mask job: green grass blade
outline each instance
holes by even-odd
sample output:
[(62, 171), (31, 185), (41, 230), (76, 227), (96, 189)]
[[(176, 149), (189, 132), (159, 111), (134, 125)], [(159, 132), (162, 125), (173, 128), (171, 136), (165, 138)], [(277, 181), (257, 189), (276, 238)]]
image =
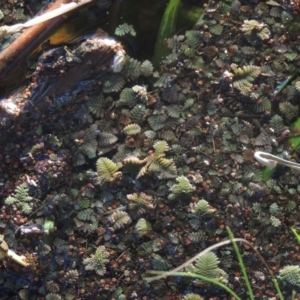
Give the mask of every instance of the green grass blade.
[[(192, 273), (190, 272), (176, 272), (171, 275), (173, 276), (179, 276), (195, 278), (212, 283), (224, 289), (225, 290), (234, 297), (235, 297), (236, 300), (241, 300), (241, 298), (237, 296), (237, 295), (234, 291), (224, 284), (218, 281), (201, 275)], [(165, 272), (163, 271), (150, 271), (147, 273), (159, 275), (164, 275)]]
[(229, 227), (227, 227), (227, 231), (231, 240), (235, 251), (239, 262), (244, 279), (246, 284), (249, 295), (251, 300), (255, 300), (252, 288), (246, 270), (245, 266), (243, 262), (242, 257), (240, 253), (239, 249), (236, 242), (235, 242), (233, 234)]

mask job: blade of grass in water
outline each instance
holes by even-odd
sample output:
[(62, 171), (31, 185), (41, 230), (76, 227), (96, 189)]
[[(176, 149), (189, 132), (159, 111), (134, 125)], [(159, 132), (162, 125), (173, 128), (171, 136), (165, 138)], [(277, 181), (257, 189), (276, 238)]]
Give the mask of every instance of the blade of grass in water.
[(239, 251), (239, 249), (236, 242), (235, 242), (233, 234), (231, 230), (227, 226), (227, 231), (231, 241), (232, 241), (232, 243), (238, 259), (242, 273), (245, 281), (250, 299), (252, 300), (256, 299), (254, 297), (253, 291), (251, 286), (250, 281), (247, 274), (245, 266), (243, 262), (242, 257)]
[(171, 0), (168, 5), (164, 13), (160, 26), (156, 41), (153, 59), (153, 63), (155, 68), (158, 68), (160, 62), (162, 58), (163, 58), (170, 53), (170, 50), (166, 47), (164, 46), (164, 42), (165, 38), (168, 38), (174, 35), (176, 28), (176, 24), (178, 9), (180, 4), (180, 0)]

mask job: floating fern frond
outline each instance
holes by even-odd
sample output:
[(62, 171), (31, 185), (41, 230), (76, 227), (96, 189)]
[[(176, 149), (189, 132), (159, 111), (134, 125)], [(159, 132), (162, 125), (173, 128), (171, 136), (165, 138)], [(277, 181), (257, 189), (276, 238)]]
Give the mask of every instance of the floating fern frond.
[(280, 110), (287, 119), (289, 121), (290, 121), (295, 118), (299, 115), (298, 108), (298, 106), (295, 106), (288, 102), (282, 102), (279, 104), (279, 108)]
[(133, 58), (129, 58), (126, 63), (123, 69), (123, 72), (127, 80), (131, 80), (131, 81), (135, 80), (140, 76), (141, 72), (141, 62)]
[(265, 97), (263, 97), (259, 99), (256, 103), (253, 109), (254, 109), (254, 111), (258, 113), (265, 112), (270, 112), (271, 108), (271, 101)]
[(103, 184), (102, 183), (114, 181), (116, 178), (117, 177), (122, 173), (117, 171), (121, 168), (121, 164), (117, 164), (105, 157), (102, 157), (98, 159), (96, 164), (97, 170), (97, 172), (99, 176), (99, 184)]
[(96, 251), (95, 254), (88, 258), (85, 258), (83, 261), (84, 266), (85, 264), (85, 269), (88, 270), (93, 270), (99, 275), (104, 275), (104, 274), (106, 270), (105, 264), (109, 262), (109, 261), (107, 258), (109, 257), (109, 253), (106, 251), (104, 246), (99, 246)]
[(15, 190), (13, 195), (5, 199), (5, 204), (10, 205), (16, 204), (18, 208), (19, 208), (26, 214), (27, 214), (31, 213), (32, 209), (32, 208), (29, 203), (31, 202), (33, 198), (28, 194), (29, 190), (26, 184), (24, 183), (20, 184)]
[(130, 112), (130, 117), (134, 123), (140, 124), (144, 122), (144, 117), (146, 114), (147, 109), (146, 108), (144, 105), (136, 105)]
[(157, 87), (162, 87), (166, 88), (171, 86), (171, 83), (178, 77), (174, 74), (170, 73), (164, 73), (158, 80), (158, 81), (154, 83), (154, 86)]
[(147, 90), (145, 86), (136, 85), (132, 87), (132, 89), (139, 97), (139, 99), (143, 101), (143, 104), (144, 102), (145, 104), (148, 99)]
[(152, 64), (149, 60), (144, 60), (140, 67), (140, 69), (141, 75), (147, 77), (152, 75), (153, 73), (154, 68)]
[(162, 114), (158, 115), (153, 115), (151, 116), (147, 119), (151, 128), (155, 131), (156, 131), (163, 128), (165, 126), (165, 122), (167, 118), (167, 116)]
[(105, 99), (101, 93), (99, 96), (91, 98), (88, 102), (87, 105), (91, 113), (95, 115), (98, 119), (99, 118), (104, 116), (104, 111), (105, 103), (106, 103)]
[(198, 232), (193, 232), (188, 235), (189, 239), (193, 242), (196, 242), (197, 243), (201, 241), (205, 240), (206, 236), (204, 232), (200, 231), (196, 231)]
[(61, 296), (55, 293), (51, 293), (46, 295), (46, 300), (62, 300)]
[(285, 267), (279, 270), (279, 275), (277, 276), (280, 281), (287, 285), (291, 285), (296, 287), (299, 288), (300, 286), (300, 270), (299, 265), (288, 265), (290, 266), (285, 266)]
[(233, 70), (234, 74), (233, 82), (233, 86), (239, 90), (242, 94), (246, 95), (250, 93), (251, 92), (252, 84), (253, 80), (260, 74), (260, 67), (255, 66), (251, 65), (247, 65), (241, 68), (240, 68), (235, 64), (231, 64), (231, 69)]
[(173, 200), (181, 194), (188, 194), (194, 191), (195, 189), (195, 188), (189, 181), (185, 176), (180, 176), (176, 178), (176, 180), (178, 183), (174, 185), (170, 188), (171, 192), (168, 197), (169, 200)]
[(282, 223), (281, 220), (274, 216), (271, 216), (270, 220), (272, 225), (272, 226), (277, 227), (279, 227), (281, 224)]
[(185, 295), (183, 299), (186, 300), (203, 300), (203, 298), (201, 296), (197, 294), (190, 293), (186, 295)]
[(153, 269), (157, 270), (164, 271), (169, 269), (171, 265), (164, 259), (159, 255), (157, 254), (156, 253), (153, 259), (152, 258), (152, 263)]
[(199, 216), (201, 216), (213, 213), (215, 212), (215, 209), (212, 208), (206, 200), (202, 199), (198, 201), (195, 207), (192, 211), (194, 213)]
[(144, 132), (145, 136), (149, 139), (153, 140), (156, 136), (156, 132), (151, 130), (148, 130)]
[(117, 103), (118, 106), (129, 105), (127, 106), (132, 106), (136, 104), (138, 99), (137, 99), (136, 95), (132, 89), (130, 88), (124, 88), (120, 94), (120, 99)]
[(152, 226), (150, 222), (149, 222), (143, 218), (141, 218), (141, 220), (140, 218), (135, 226), (135, 230), (139, 236), (143, 236), (147, 234), (148, 232), (152, 230)]
[(296, 81), (295, 83), (295, 87), (298, 92), (300, 92), (300, 81)]
[(135, 135), (140, 133), (141, 131), (141, 127), (139, 125), (135, 124), (131, 124), (127, 125), (127, 126), (123, 128), (123, 130), (125, 133), (125, 134), (130, 136), (131, 135)]
[[(163, 140), (168, 141), (177, 141), (177, 138), (174, 132), (175, 131), (169, 130), (165, 130), (167, 131), (159, 132), (158, 137)], [(154, 133), (156, 132), (152, 131), (150, 132), (154, 132)], [(153, 139), (155, 136), (152, 138)]]
[(118, 138), (114, 134), (106, 132), (100, 132), (99, 135), (99, 139), (98, 143), (100, 147), (107, 147), (112, 145), (117, 142)]
[(202, 32), (197, 30), (189, 30), (191, 31), (186, 31), (185, 35), (187, 44), (193, 48), (197, 48), (203, 41), (202, 36)]
[(276, 134), (280, 134), (288, 127), (284, 126), (282, 118), (278, 115), (274, 115), (270, 120), (269, 125), (270, 123), (271, 129), (272, 127), (275, 133)]
[(91, 208), (87, 208), (87, 209), (82, 210), (79, 212), (78, 212), (77, 216), (79, 220), (86, 221), (91, 221), (95, 218), (93, 210)]
[(129, 200), (129, 207), (130, 209), (135, 211), (138, 215), (140, 215), (146, 212), (146, 210), (152, 209), (154, 208), (153, 204), (153, 200), (152, 196), (146, 194), (142, 192), (140, 193), (136, 193), (127, 195), (127, 199)]
[(268, 39), (270, 36), (270, 32), (269, 30), (264, 23), (259, 23), (258, 21), (254, 20), (244, 20), (244, 22), (242, 26), (242, 31), (245, 33), (246, 37), (250, 37), (254, 35), (256, 35), (263, 40)]
[(103, 91), (104, 93), (119, 92), (124, 86), (126, 82), (122, 74), (118, 74), (114, 73), (107, 76), (105, 81), (103, 85)]
[(196, 57), (189, 59), (185, 61), (185, 65), (186, 67), (192, 69), (196, 69), (194, 70), (202, 68), (204, 64), (204, 61), (202, 57), (198, 56), (199, 57)]
[(173, 159), (168, 159), (164, 157), (162, 157), (151, 163), (148, 169), (150, 172), (152, 171), (157, 173), (158, 178), (162, 179), (166, 179), (173, 178), (177, 176), (177, 169)]
[(134, 36), (136, 36), (136, 31), (135, 31), (133, 26), (129, 24), (125, 23), (118, 25), (115, 30), (115, 34), (118, 36), (123, 36), (127, 34)]
[[(190, 272), (203, 275), (203, 276), (223, 282), (227, 282), (227, 274), (221, 269), (218, 266), (220, 262), (217, 256), (212, 252), (208, 252), (203, 255), (196, 261), (195, 265), (191, 266), (187, 268)], [(208, 284), (203, 281), (199, 281), (203, 284)]]
[(64, 281), (65, 279), (67, 283), (72, 284), (73, 284), (78, 280), (79, 274), (77, 270), (70, 270), (66, 272), (64, 276)]
[(109, 221), (112, 225), (115, 230), (118, 229), (124, 228), (124, 226), (129, 224), (131, 223), (131, 219), (129, 215), (126, 212), (122, 211), (117, 211), (113, 213), (112, 214), (108, 219)]
[(169, 151), (169, 146), (167, 142), (165, 141), (157, 141), (153, 146), (153, 147), (155, 150), (155, 154), (159, 155), (167, 151)]
[(213, 26), (208, 30), (214, 35), (221, 35), (223, 31), (223, 27), (224, 28), (221, 24), (217, 24)]

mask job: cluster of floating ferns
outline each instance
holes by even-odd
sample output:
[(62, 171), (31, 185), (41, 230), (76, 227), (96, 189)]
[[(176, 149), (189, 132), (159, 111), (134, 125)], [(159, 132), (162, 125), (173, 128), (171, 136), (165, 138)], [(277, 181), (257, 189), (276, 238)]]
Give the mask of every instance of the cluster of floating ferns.
[[(105, 228), (105, 245), (112, 245), (118, 249), (124, 249), (124, 237), (118, 236), (120, 242), (117, 246), (112, 244), (109, 230), (122, 232), (133, 222), (134, 232), (139, 238), (147, 237), (146, 241), (137, 246), (137, 250), (145, 258), (154, 253), (149, 262), (158, 270), (167, 270), (174, 262), (163, 251), (164, 243), (172, 244), (177, 236), (147, 240), (149, 234), (156, 225), (170, 224), (170, 215), (161, 216), (162, 221), (142, 216), (155, 210), (156, 200), (163, 198), (164, 203), (176, 206), (179, 199), (191, 208), (189, 218), (182, 212), (173, 212), (180, 221), (186, 221), (190, 231), (186, 233), (192, 244), (203, 242), (223, 232), (209, 224), (210, 220), (217, 217), (214, 213), (219, 204), (212, 201), (216, 198), (230, 202), (228, 207), (248, 207), (247, 198), (251, 199), (251, 216), (249, 228), (256, 222), (261, 222), (271, 235), (275, 228), (281, 231), (283, 215), (294, 211), (300, 189), (295, 174), (290, 171), (285, 172), (286, 179), (262, 181), (262, 170), (253, 163), (253, 153), (256, 149), (277, 153), (282, 153), (285, 132), (298, 115), (299, 80), (291, 84), (284, 95), (278, 95), (278, 102), (273, 101), (273, 89), (294, 72), (299, 63), (294, 42), (280, 43), (286, 31), (278, 22), (283, 21), (286, 26), (291, 22), (289, 14), (280, 7), (269, 7), (262, 3), (248, 10), (238, 1), (222, 1), (214, 13), (198, 22), (194, 29), (166, 41), (172, 53), (162, 61), (162, 70), (156, 74), (155, 91), (150, 93), (146, 78), (153, 74), (152, 64), (148, 61), (141, 62), (128, 56), (121, 72), (108, 75), (99, 93), (89, 97), (78, 113), (80, 125), (73, 124), (75, 129), (61, 141), (57, 132), (51, 137), (53, 146), (72, 147), (73, 167), (84, 166), (96, 160), (96, 174), (92, 171), (82, 172), (73, 176), (73, 186), (79, 182), (86, 193), (96, 188), (96, 195), (82, 196), (75, 192), (71, 200), (59, 193), (56, 199), (63, 211), (72, 203), (78, 224), (84, 223), (82, 231), (93, 232), (102, 224)], [(218, 267), (218, 262), (215, 257), (208, 257), (196, 264), (193, 271), (226, 281), (226, 276)], [(84, 258), (85, 269), (95, 271), (100, 275), (104, 274), (108, 256), (104, 247), (99, 247), (91, 257)], [(68, 250), (67, 243), (57, 238), (53, 245), (58, 248), (57, 263), (62, 264), (63, 256)], [(104, 215), (100, 211), (116, 200), (123, 202), (125, 211), (120, 209)], [(26, 203), (26, 191), (17, 196), (17, 192), (4, 202), (8, 205)], [(47, 299), (58, 297), (57, 284), (51, 280), (47, 283)], [(118, 181), (125, 180), (127, 175), (133, 183), (123, 191), (118, 191)], [(297, 276), (289, 269), (290, 280), (282, 271), (282, 277), (286, 282), (297, 283)], [(263, 202), (255, 195), (260, 193), (264, 195), (274, 193), (274, 200)], [(78, 274), (68, 272), (63, 276), (67, 282), (72, 283), (77, 280)], [(181, 240), (176, 242), (176, 254), (184, 253), (185, 249)], [(52, 250), (41, 246), (39, 253), (44, 257)], [(39, 154), (39, 146), (31, 146), (32, 155)], [(273, 38), (275, 33), (274, 47), (265, 47), (266, 43)], [(150, 183), (157, 187), (153, 193), (147, 188)], [(241, 221), (238, 217), (231, 224), (238, 226)], [(222, 262), (231, 255), (222, 252)], [(202, 199), (195, 194), (196, 190), (208, 199)], [(95, 187), (87, 189), (85, 185), (94, 183)], [(258, 21), (262, 16), (266, 20), (263, 24)], [(157, 177), (163, 184), (156, 186)], [(110, 188), (116, 188), (117, 192), (111, 192)]]

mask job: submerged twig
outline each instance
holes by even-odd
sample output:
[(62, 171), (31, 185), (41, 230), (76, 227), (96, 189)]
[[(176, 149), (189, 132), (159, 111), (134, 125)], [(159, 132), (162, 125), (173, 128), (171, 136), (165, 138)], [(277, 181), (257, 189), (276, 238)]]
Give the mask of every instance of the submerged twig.
[(95, 0), (80, 0), (82, 1), (68, 3), (66, 4), (61, 4), (61, 6), (42, 15), (36, 17), (22, 24), (21, 23), (8, 26), (5, 25), (0, 27), (0, 36), (20, 31), (23, 29), (37, 25), (41, 23), (62, 15), (67, 13), (81, 6), (91, 2)]

